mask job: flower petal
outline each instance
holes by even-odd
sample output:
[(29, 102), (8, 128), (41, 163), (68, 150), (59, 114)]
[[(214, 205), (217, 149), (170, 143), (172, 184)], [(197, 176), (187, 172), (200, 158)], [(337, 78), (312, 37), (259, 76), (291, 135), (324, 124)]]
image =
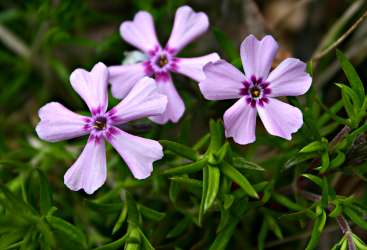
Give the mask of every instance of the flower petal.
[(232, 136), (235, 142), (242, 145), (251, 143), (256, 140), (255, 132), (256, 126), (256, 115), (257, 113), (256, 108), (251, 107), (246, 101), (245, 98), (241, 98), (232, 106), (225, 112), (224, 117), (225, 133), (227, 138)]
[(124, 65), (112, 66), (108, 67), (109, 73), (109, 80), (111, 84), (112, 95), (116, 98), (121, 99), (125, 97), (136, 83), (140, 80), (146, 75), (143, 63), (137, 63), (139, 64)]
[(247, 77), (256, 76), (256, 78), (266, 79), (270, 71), (272, 63), (276, 55), (278, 49), (278, 45), (272, 36), (268, 35), (264, 37), (261, 41), (257, 40), (255, 36), (250, 35), (242, 42), (240, 50), (242, 62), (245, 73)]
[(85, 102), (93, 114), (103, 113), (107, 110), (108, 100), (107, 90), (108, 86), (108, 69), (103, 63), (99, 62), (93, 68), (90, 72), (83, 69), (77, 69), (72, 72), (70, 79), (71, 84), (74, 89), (81, 97)]
[(127, 42), (143, 51), (148, 54), (150, 50), (154, 50), (156, 47), (160, 47), (156, 34), (153, 19), (150, 13), (143, 11), (139, 11), (134, 17), (133, 21), (126, 21), (121, 24), (120, 29), (120, 33), (123, 39)]
[(307, 92), (311, 85), (312, 79), (310, 75), (306, 71), (306, 64), (298, 59), (292, 58), (288, 58), (279, 64), (270, 74), (266, 81), (270, 83), (271, 92), (269, 95), (270, 97), (285, 96), (295, 96), (302, 95)]
[(178, 8), (176, 12), (173, 28), (169, 39), (167, 43), (166, 48), (173, 49), (176, 53), (207, 30), (209, 25), (209, 21), (207, 15), (202, 12), (194, 12), (191, 7), (187, 6), (183, 6)]
[(140, 119), (140, 118), (162, 114), (165, 110), (167, 105), (167, 98), (165, 95), (159, 94), (157, 85), (154, 79), (148, 77), (144, 77), (135, 85), (125, 99), (108, 112), (113, 124), (118, 125), (133, 120)]
[(211, 100), (219, 100), (232, 99), (241, 97), (240, 90), (245, 86), (241, 83), (245, 80), (245, 76), (236, 68), (234, 66), (223, 60), (220, 60), (216, 62), (210, 62), (206, 65), (204, 67), (203, 71), (206, 78), (199, 83), (200, 90), (206, 99)]
[(124, 160), (135, 178), (138, 179), (144, 179), (150, 176), (153, 169), (153, 162), (162, 158), (163, 156), (163, 150), (161, 145), (156, 141), (132, 135), (125, 132), (117, 128), (114, 128), (114, 134), (108, 139), (112, 145), (118, 152)]
[(39, 137), (44, 140), (48, 141), (53, 142), (70, 139), (84, 135), (90, 132), (84, 127), (89, 118), (75, 113), (66, 108), (58, 102), (52, 102), (47, 104), (40, 109), (38, 113), (41, 120), (37, 126), (36, 131)]
[(106, 153), (104, 140), (99, 140), (97, 141), (90, 138), (88, 142), (77, 160), (67, 171), (64, 176), (64, 182), (67, 187), (73, 191), (77, 191), (83, 188), (87, 194), (92, 194), (99, 188), (103, 185), (106, 179)]
[(261, 108), (261, 106), (257, 106), (258, 113), (267, 131), (272, 135), (281, 137), (288, 140), (291, 140), (291, 134), (297, 131), (302, 127), (303, 123), (303, 119), (302, 112), (297, 108), (288, 104), (273, 98), (269, 98), (269, 102)]
[(203, 72), (203, 68), (207, 63), (212, 62), (218, 61), (220, 58), (218, 54), (216, 53), (212, 53), (207, 55), (199, 57), (193, 58), (176, 58), (178, 59), (177, 64), (177, 68), (174, 70), (177, 72), (187, 76), (197, 81), (204, 80), (205, 76)]
[(162, 115), (153, 116), (149, 117), (149, 119), (156, 123), (160, 124), (164, 124), (168, 122), (169, 121), (171, 121), (175, 123), (181, 118), (185, 110), (185, 106), (183, 101), (179, 94), (178, 94), (170, 76), (169, 76), (168, 80), (157, 81), (157, 84), (159, 92), (160, 93), (166, 96), (168, 101), (166, 110), (165, 111)]

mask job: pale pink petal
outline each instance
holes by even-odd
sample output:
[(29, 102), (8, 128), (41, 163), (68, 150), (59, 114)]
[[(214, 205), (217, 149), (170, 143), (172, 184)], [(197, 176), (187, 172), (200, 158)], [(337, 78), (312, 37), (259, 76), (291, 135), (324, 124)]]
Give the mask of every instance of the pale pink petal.
[(87, 105), (93, 114), (105, 112), (107, 108), (108, 102), (108, 96), (107, 92), (108, 84), (108, 68), (101, 62), (96, 64), (90, 72), (83, 69), (77, 69), (73, 71), (70, 77), (70, 81), (75, 91), (80, 95)]
[(302, 112), (297, 108), (288, 104), (273, 98), (269, 98), (269, 102), (262, 107), (258, 105), (257, 108), (260, 117), (266, 129), (270, 134), (281, 137), (288, 140), (291, 140), (291, 134), (297, 131), (302, 127), (303, 123), (303, 119)]
[(202, 34), (207, 31), (209, 25), (209, 21), (207, 15), (202, 12), (194, 12), (191, 7), (187, 6), (183, 6), (178, 8), (176, 12), (173, 28), (169, 39), (167, 43), (166, 47), (172, 49), (176, 51), (176, 53), (192, 41)]
[(298, 59), (293, 58), (289, 58), (285, 60), (271, 72), (266, 81), (270, 83), (269, 87), (271, 90), (270, 97), (285, 96), (296, 96), (305, 94), (311, 85), (312, 79), (310, 75), (306, 71), (306, 64)]
[(77, 160), (67, 171), (64, 176), (64, 182), (67, 187), (72, 190), (75, 191), (82, 189), (88, 194), (92, 194), (99, 188), (103, 185), (106, 179), (106, 153), (104, 140), (95, 140), (90, 138), (88, 142)]
[(203, 68), (207, 63), (212, 62), (218, 61), (220, 58), (218, 54), (216, 53), (212, 53), (207, 55), (199, 57), (193, 58), (176, 58), (178, 59), (177, 64), (177, 68), (174, 70), (177, 72), (187, 76), (191, 78), (196, 81), (204, 80), (205, 76), (203, 72)]
[(154, 50), (156, 47), (160, 47), (156, 34), (154, 26), (154, 22), (152, 16), (147, 12), (143, 11), (139, 11), (134, 17), (133, 21), (126, 21), (121, 24), (120, 29), (120, 33), (123, 39), (127, 42), (143, 51), (148, 54), (150, 50)]
[(185, 110), (185, 106), (183, 101), (181, 97), (179, 96), (170, 76), (169, 76), (168, 80), (157, 81), (157, 84), (159, 92), (160, 93), (166, 96), (168, 100), (167, 107), (165, 111), (162, 115), (154, 116), (149, 117), (149, 119), (159, 124), (164, 124), (168, 122), (169, 121), (171, 121), (175, 123), (181, 118)]
[(162, 158), (163, 156), (163, 150), (161, 145), (156, 141), (132, 135), (125, 132), (117, 128), (114, 128), (114, 132), (109, 139), (109, 140), (112, 145), (118, 152), (124, 160), (135, 178), (138, 179), (144, 179), (150, 176), (153, 169), (153, 162)]
[(84, 126), (89, 118), (75, 113), (66, 108), (60, 103), (52, 102), (47, 104), (40, 109), (38, 113), (41, 120), (36, 127), (36, 131), (39, 137), (44, 140), (48, 141), (53, 142), (70, 139), (84, 135), (90, 133)]
[(244, 86), (242, 82), (246, 79), (242, 72), (241, 72), (236, 68), (234, 66), (223, 60), (218, 61), (213, 63), (211, 62), (205, 65), (203, 70), (206, 78), (199, 83), (200, 90), (206, 99), (211, 100), (219, 100), (239, 98), (241, 97), (240, 92)]
[(224, 119), (223, 117), (225, 128), (225, 134), (227, 138), (232, 137), (235, 142), (242, 145), (251, 143), (256, 140), (255, 132), (256, 126), (256, 115), (257, 113), (256, 108), (251, 107), (246, 101), (245, 98), (241, 98), (232, 106), (224, 113)]
[(109, 81), (111, 84), (112, 95), (116, 98), (121, 99), (125, 97), (136, 83), (140, 80), (146, 75), (143, 63), (139, 63), (137, 64), (124, 65), (112, 66), (108, 67), (109, 73)]
[(132, 120), (140, 119), (140, 118), (162, 114), (165, 110), (167, 105), (167, 97), (159, 93), (157, 85), (154, 79), (148, 77), (144, 77), (135, 85), (126, 97), (121, 102), (108, 112), (108, 113), (114, 125), (125, 123)]
[(278, 49), (278, 45), (272, 36), (268, 35), (264, 37), (261, 41), (257, 40), (255, 36), (250, 35), (242, 42), (240, 50), (243, 67), (245, 72), (246, 76), (250, 78), (250, 77), (254, 76), (258, 78), (266, 79), (270, 71), (272, 63), (276, 55)]

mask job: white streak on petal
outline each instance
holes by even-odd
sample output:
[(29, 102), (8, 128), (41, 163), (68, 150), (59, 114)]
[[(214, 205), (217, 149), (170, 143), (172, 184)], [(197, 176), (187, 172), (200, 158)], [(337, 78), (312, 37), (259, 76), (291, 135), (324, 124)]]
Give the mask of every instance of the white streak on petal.
[(240, 90), (245, 86), (241, 83), (245, 80), (245, 75), (236, 68), (234, 66), (223, 60), (218, 61), (213, 63), (208, 63), (204, 68), (205, 79), (199, 82), (199, 86), (202, 93), (206, 99), (211, 100), (220, 100), (240, 98)]
[(77, 191), (83, 188), (87, 194), (92, 194), (99, 188), (103, 185), (106, 179), (106, 153), (104, 140), (102, 139), (97, 142), (93, 140), (89, 140), (76, 162), (69, 168), (64, 176), (64, 182), (67, 187), (73, 191)]
[(207, 15), (202, 12), (194, 12), (191, 7), (187, 6), (183, 6), (178, 8), (176, 12), (173, 28), (168, 42), (166, 47), (173, 49), (177, 52), (187, 45), (189, 43), (208, 30), (209, 22)]
[(278, 49), (278, 45), (272, 36), (268, 35), (261, 40), (257, 40), (255, 36), (250, 35), (242, 42), (240, 50), (243, 67), (246, 75), (249, 78), (254, 75), (257, 79), (258, 78), (266, 79), (270, 71), (272, 63), (276, 55)]
[(135, 178), (138, 179), (144, 179), (150, 176), (153, 169), (153, 162), (162, 158), (163, 156), (163, 150), (161, 145), (156, 141), (135, 136), (127, 133), (119, 129), (115, 128), (116, 131), (110, 139), (110, 142), (124, 160)]
[(261, 119), (266, 129), (270, 134), (281, 137), (288, 140), (291, 140), (291, 134), (297, 131), (302, 127), (303, 123), (303, 119), (302, 112), (297, 108), (288, 104), (273, 98), (269, 98), (269, 102), (262, 107), (257, 105), (258, 112)]
[(148, 77), (144, 77), (135, 85), (129, 93), (124, 100), (123, 100), (108, 113), (113, 119), (113, 124), (120, 124), (125, 123), (129, 121), (138, 119), (150, 116), (158, 115), (162, 114), (165, 110), (167, 105), (167, 96), (160, 94), (156, 83), (154, 79)]
[(150, 50), (154, 50), (156, 46), (160, 47), (155, 31), (153, 19), (151, 15), (147, 12), (143, 11), (139, 11), (134, 17), (133, 21), (126, 21), (121, 24), (120, 29), (120, 33), (123, 39), (127, 42), (143, 51), (148, 54)]
[(212, 62), (218, 61), (220, 58), (218, 54), (216, 53), (212, 53), (207, 55), (199, 57), (191, 58), (177, 58), (178, 60), (177, 67), (176, 71), (193, 79), (196, 81), (199, 81), (205, 79), (205, 74), (204, 76), (203, 68), (207, 63)]
[(311, 85), (312, 79), (310, 75), (306, 71), (306, 64), (298, 59), (292, 58), (288, 58), (279, 64), (270, 74), (267, 80), (270, 84), (271, 93), (270, 93), (269, 97), (288, 96), (296, 96), (305, 94)]
[(85, 102), (89, 108), (92, 113), (96, 112), (98, 113), (102, 113), (106, 111), (108, 103), (107, 86), (108, 88), (108, 68), (101, 62), (96, 64), (90, 72), (83, 69), (77, 69), (72, 72), (70, 79), (71, 84), (74, 89), (81, 97)]
[(162, 115), (154, 116), (149, 117), (149, 119), (156, 123), (160, 124), (164, 124), (170, 121), (174, 122), (175, 123), (179, 121), (179, 120), (182, 116), (185, 110), (185, 106), (183, 101), (179, 94), (178, 93), (172, 81), (171, 77), (166, 81), (157, 81), (158, 91), (162, 94), (166, 96), (168, 100), (167, 107), (165, 111)]
[(109, 81), (111, 84), (112, 95), (116, 98), (121, 99), (125, 97), (136, 83), (140, 80), (146, 75), (144, 69), (142, 62), (137, 64), (112, 66), (108, 67), (109, 73)]
[(89, 133), (89, 131), (83, 128), (88, 117), (82, 116), (71, 111), (59, 103), (55, 102), (51, 102), (42, 107), (39, 111), (39, 116), (41, 120), (37, 126), (36, 131), (39, 137), (44, 140), (48, 141), (53, 142), (70, 139), (84, 135)]
[(226, 137), (233, 137), (235, 142), (242, 145), (251, 143), (256, 140), (255, 132), (256, 126), (256, 115), (257, 113), (256, 108), (252, 108), (246, 101), (245, 98), (241, 98), (232, 106), (226, 111), (224, 115), (224, 119), (225, 131)]

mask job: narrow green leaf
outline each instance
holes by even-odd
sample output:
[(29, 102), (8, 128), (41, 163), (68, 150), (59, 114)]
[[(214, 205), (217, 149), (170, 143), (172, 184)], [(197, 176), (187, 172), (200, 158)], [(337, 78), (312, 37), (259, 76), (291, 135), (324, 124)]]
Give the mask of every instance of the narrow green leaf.
[(232, 159), (232, 163), (234, 167), (239, 168), (247, 169), (252, 170), (261, 171), (265, 171), (265, 169), (256, 163), (248, 161), (245, 158), (241, 157), (233, 157)]
[(213, 166), (208, 165), (207, 167), (208, 169), (208, 183), (207, 194), (205, 195), (204, 206), (204, 213), (211, 207), (214, 202), (217, 195), (219, 189), (220, 179), (220, 172), (218, 168)]
[(319, 141), (314, 141), (310, 143), (304, 147), (298, 152), (303, 153), (308, 153), (318, 151), (324, 149), (325, 147), (323, 143)]
[(367, 230), (367, 222), (352, 209), (348, 207), (345, 207), (344, 209), (344, 213), (356, 224), (362, 228), (362, 229)]
[(359, 237), (354, 234), (352, 236), (353, 241), (357, 247), (357, 249), (362, 250), (367, 250), (367, 246)]
[(322, 192), (321, 201), (321, 205), (325, 210), (328, 206), (328, 201), (329, 191), (328, 191), (329, 189), (328, 182), (326, 178), (327, 177), (323, 177), (322, 182)]
[(127, 239), (128, 237), (128, 233), (121, 238), (113, 242), (107, 244), (103, 246), (92, 249), (94, 250), (115, 250), (122, 249), (123, 245)]
[(157, 221), (161, 221), (165, 216), (166, 214), (162, 212), (160, 212), (145, 206), (141, 204), (138, 204), (138, 209), (142, 215), (143, 216), (151, 220)]
[(228, 163), (224, 161), (223, 161), (221, 165), (221, 169), (223, 173), (233, 181), (237, 183), (249, 196), (259, 199), (258, 195), (255, 190), (244, 175), (243, 175), (237, 170)]
[(205, 158), (202, 159), (196, 162), (181, 166), (167, 169), (163, 170), (162, 174), (165, 175), (179, 175), (193, 173), (197, 172), (204, 168), (204, 167), (207, 163), (207, 159)]
[(322, 232), (325, 225), (326, 219), (326, 215), (325, 211), (322, 211), (321, 215), (317, 217), (314, 223), (312, 230), (311, 237), (306, 247), (306, 250), (310, 250), (315, 249), (318, 243)]
[(212, 153), (216, 153), (220, 148), (222, 146), (224, 137), (224, 133), (222, 125), (220, 123), (213, 120), (210, 120), (210, 142), (209, 146), (208, 151)]
[(197, 188), (202, 188), (203, 182), (199, 180), (187, 177), (180, 177), (174, 176), (176, 177), (171, 177), (170, 180), (173, 180), (171, 181), (186, 185)]
[(323, 182), (321, 178), (317, 176), (310, 174), (302, 174), (302, 176), (310, 180), (320, 187), (321, 188), (322, 188)]
[(341, 214), (342, 212), (342, 207), (339, 202), (335, 202), (335, 204), (334, 202), (335, 206), (333, 210), (329, 213), (329, 217), (335, 218)]
[(283, 237), (281, 230), (278, 224), (273, 217), (269, 215), (265, 215), (265, 220), (266, 220), (270, 230), (275, 234), (278, 239), (282, 239)]
[(170, 182), (169, 193), (169, 197), (172, 203), (176, 203), (177, 197), (180, 190), (180, 187), (177, 182), (170, 181), (172, 182)]
[(258, 250), (264, 250), (265, 246), (265, 242), (268, 232), (269, 228), (268, 224), (265, 219), (264, 219), (260, 228), (260, 231), (258, 235)]
[(207, 166), (203, 168), (203, 180), (202, 194), (201, 201), (199, 209), (198, 220), (200, 227), (202, 224), (202, 220), (205, 213), (205, 204), (206, 196), (208, 192), (209, 180), (208, 181), (209, 171), (208, 166)]
[(113, 236), (119, 229), (120, 229), (127, 217), (127, 209), (128, 211), (127, 203), (125, 202), (122, 209), (118, 219), (112, 231)]
[(87, 244), (86, 238), (84, 234), (76, 227), (70, 223), (60, 218), (53, 216), (47, 216), (46, 219), (52, 229), (59, 231), (68, 237), (72, 241), (80, 244), (86, 248)]
[(283, 206), (293, 211), (299, 211), (305, 209), (302, 206), (292, 201), (287, 197), (277, 193), (273, 192), (271, 196), (272, 199)]
[(232, 205), (235, 199), (235, 196), (230, 194), (225, 194), (223, 198), (223, 208), (226, 210), (228, 210)]
[(200, 139), (200, 140), (196, 142), (194, 146), (192, 147), (195, 151), (199, 151), (201, 149), (206, 145), (209, 143), (210, 139), (210, 135), (209, 133), (207, 134)]
[(358, 96), (360, 103), (362, 103), (365, 96), (365, 93), (364, 86), (356, 71), (354, 67), (349, 61), (347, 57), (339, 50), (337, 50), (336, 53), (340, 64), (352, 88)]
[(337, 168), (343, 164), (345, 162), (346, 158), (345, 154), (341, 151), (337, 150), (337, 155), (330, 163), (330, 168)]
[(165, 140), (160, 140), (161, 145), (166, 149), (167, 149), (176, 154), (185, 158), (195, 161), (198, 159), (198, 155), (197, 152), (189, 147), (182, 144), (180, 144), (176, 142)]
[(191, 220), (189, 216), (186, 216), (176, 224), (176, 225), (173, 229), (169, 231), (166, 237), (169, 238), (173, 238), (178, 236), (185, 232), (185, 231), (190, 224), (191, 222)]
[(220, 164), (224, 159), (227, 154), (227, 153), (230, 149), (230, 145), (227, 141), (214, 155), (215, 155), (216, 163), (216, 164)]
[(51, 189), (48, 183), (47, 177), (46, 176), (40, 169), (36, 169), (37, 172), (39, 177), (40, 183), (40, 207), (41, 213), (42, 215), (46, 215), (51, 208), (52, 206), (52, 198)]
[(137, 228), (138, 232), (139, 231), (141, 239), (142, 239), (142, 245), (144, 250), (155, 250), (155, 249), (152, 245), (148, 239), (145, 235), (140, 228)]

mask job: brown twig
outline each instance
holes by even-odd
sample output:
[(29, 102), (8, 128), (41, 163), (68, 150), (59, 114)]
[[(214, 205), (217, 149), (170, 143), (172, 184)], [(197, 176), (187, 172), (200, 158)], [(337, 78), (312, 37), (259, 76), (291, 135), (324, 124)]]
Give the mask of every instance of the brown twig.
[(341, 36), (332, 44), (327, 48), (319, 53), (318, 53), (312, 57), (312, 60), (316, 61), (320, 59), (326, 55), (337, 47), (352, 33), (367, 16), (367, 12), (366, 10), (363, 14), (350, 28)]

